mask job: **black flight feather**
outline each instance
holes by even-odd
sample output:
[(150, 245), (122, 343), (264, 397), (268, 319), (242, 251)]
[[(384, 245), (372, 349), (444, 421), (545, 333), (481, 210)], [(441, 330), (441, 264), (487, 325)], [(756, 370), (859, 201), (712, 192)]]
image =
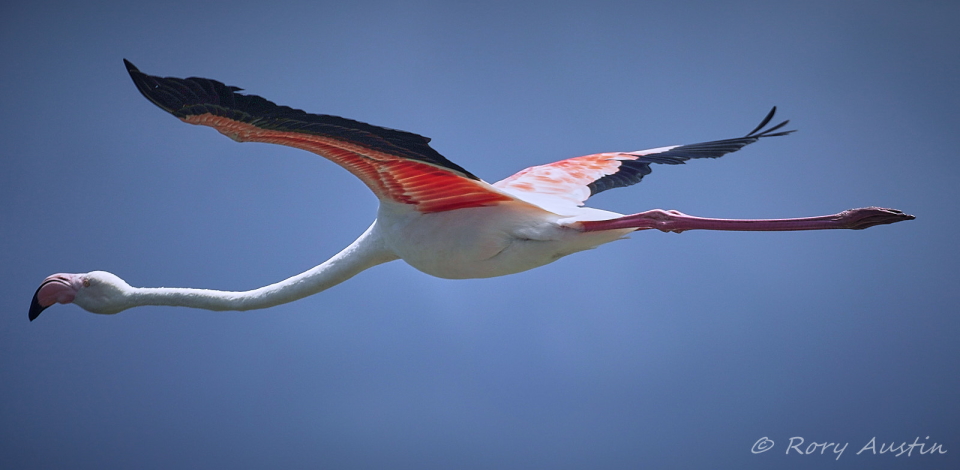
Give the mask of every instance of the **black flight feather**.
[(757, 127), (743, 137), (685, 145), (678, 146), (662, 152), (640, 156), (637, 160), (623, 160), (617, 173), (602, 177), (589, 184), (591, 196), (609, 189), (629, 186), (640, 182), (643, 177), (651, 173), (650, 163), (669, 164), (682, 164), (689, 159), (702, 158), (717, 158), (740, 149), (765, 137), (772, 137), (788, 135), (794, 130), (773, 133), (786, 125), (790, 121), (784, 121), (766, 130), (762, 130), (772, 119), (776, 111), (774, 106)]
[(444, 157), (429, 146), (430, 139), (414, 133), (376, 126), (336, 116), (305, 113), (301, 110), (279, 105), (258, 96), (238, 93), (242, 88), (226, 85), (216, 80), (194, 77), (182, 78), (150, 76), (141, 72), (131, 63), (124, 59), (127, 70), (138, 89), (147, 99), (159, 107), (179, 118), (208, 113), (256, 126), (263, 129), (316, 135), (341, 140), (400, 157), (432, 164), (458, 172), (469, 178), (479, 180), (476, 176)]

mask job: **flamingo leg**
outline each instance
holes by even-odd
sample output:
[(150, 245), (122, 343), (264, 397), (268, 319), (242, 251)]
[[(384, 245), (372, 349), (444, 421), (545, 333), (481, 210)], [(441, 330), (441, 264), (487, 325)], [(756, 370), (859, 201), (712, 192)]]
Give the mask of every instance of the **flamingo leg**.
[(763, 231), (789, 231), (835, 229), (847, 229), (860, 230), (876, 225), (888, 224), (916, 218), (899, 210), (873, 207), (846, 210), (837, 214), (813, 217), (786, 219), (719, 219), (695, 217), (673, 210), (668, 211), (657, 209), (613, 219), (600, 221), (583, 221), (578, 223), (583, 231), (599, 231), (630, 228), (638, 230), (655, 229), (665, 232), (674, 232), (678, 233), (688, 230)]

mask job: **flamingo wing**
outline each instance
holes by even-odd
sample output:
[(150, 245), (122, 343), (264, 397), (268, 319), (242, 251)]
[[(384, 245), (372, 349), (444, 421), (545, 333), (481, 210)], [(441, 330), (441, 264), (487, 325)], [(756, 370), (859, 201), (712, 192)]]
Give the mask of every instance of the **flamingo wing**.
[(497, 188), (521, 199), (555, 211), (565, 208), (582, 206), (589, 197), (609, 189), (629, 186), (640, 182), (645, 175), (651, 173), (650, 163), (677, 165), (685, 163), (688, 159), (705, 158), (717, 158), (740, 149), (762, 138), (787, 135), (795, 131), (776, 132), (790, 121), (785, 121), (764, 130), (776, 112), (775, 106), (754, 130), (742, 137), (694, 144), (663, 147), (631, 152), (615, 152), (595, 154), (568, 159), (549, 164), (530, 167), (492, 185)]
[(184, 79), (143, 74), (130, 61), (124, 60), (127, 69), (139, 91), (154, 104), (187, 123), (209, 126), (239, 142), (249, 141), (282, 144), (316, 153), (340, 165), (359, 178), (382, 200), (414, 205), (418, 211), (427, 213), (490, 205), (515, 199), (484, 182), (463, 168), (447, 159), (429, 146), (429, 138), (416, 134), (372, 125), (335, 116), (312, 114), (285, 106), (281, 106), (258, 96), (238, 93), (242, 89), (209, 79), (193, 77)]

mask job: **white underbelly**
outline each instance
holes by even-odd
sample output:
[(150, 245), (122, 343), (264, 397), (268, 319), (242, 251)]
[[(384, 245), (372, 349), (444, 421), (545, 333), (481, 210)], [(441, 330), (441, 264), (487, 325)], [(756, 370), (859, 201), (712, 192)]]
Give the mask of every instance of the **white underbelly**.
[(556, 215), (522, 204), (505, 204), (425, 214), (413, 210), (411, 206), (383, 202), (378, 215), (378, 223), (386, 245), (408, 263), (419, 270), (437, 277), (455, 279), (491, 277), (517, 273), (547, 264), (569, 254), (591, 248), (618, 239), (630, 231), (584, 232), (558, 225)]

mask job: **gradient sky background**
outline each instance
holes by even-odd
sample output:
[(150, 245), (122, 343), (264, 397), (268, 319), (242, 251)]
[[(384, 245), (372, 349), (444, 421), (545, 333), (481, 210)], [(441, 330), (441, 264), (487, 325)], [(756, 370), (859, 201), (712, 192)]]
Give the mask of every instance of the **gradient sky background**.
[[(960, 251), (957, 241), (960, 194), (960, 2), (482, 2), (69, 2), (6, 2), (0, 9), (0, 143), (4, 165), (0, 182), (0, 467), (15, 468), (960, 468)], [(628, 213), (661, 207), (712, 218), (809, 217), (872, 204), (903, 209), (918, 220), (865, 230), (789, 233), (645, 232), (530, 272), (491, 280), (438, 280), (399, 262), (379, 266), (319, 295), (268, 310), (236, 314), (149, 306), (106, 317), (59, 305), (30, 324), (26, 308), (42, 278), (56, 272), (112, 271), (136, 286), (176, 286), (244, 290), (281, 280), (324, 261), (358, 236), (376, 215), (376, 199), (360, 182), (333, 164), (306, 152), (262, 144), (237, 144), (207, 128), (187, 126), (153, 106), (137, 92), (121, 64), (124, 57), (152, 75), (209, 77), (297, 108), (430, 135), (437, 151), (491, 182), (529, 166), (601, 151), (624, 151), (740, 136), (754, 127), (773, 104), (798, 133), (758, 143), (721, 159), (658, 167), (641, 184), (591, 198), (591, 206)], [(854, 455), (874, 436), (880, 442), (941, 442), (945, 455)], [(793, 437), (849, 444), (843, 455), (784, 455)], [(751, 446), (766, 435), (775, 448), (754, 456)]]

